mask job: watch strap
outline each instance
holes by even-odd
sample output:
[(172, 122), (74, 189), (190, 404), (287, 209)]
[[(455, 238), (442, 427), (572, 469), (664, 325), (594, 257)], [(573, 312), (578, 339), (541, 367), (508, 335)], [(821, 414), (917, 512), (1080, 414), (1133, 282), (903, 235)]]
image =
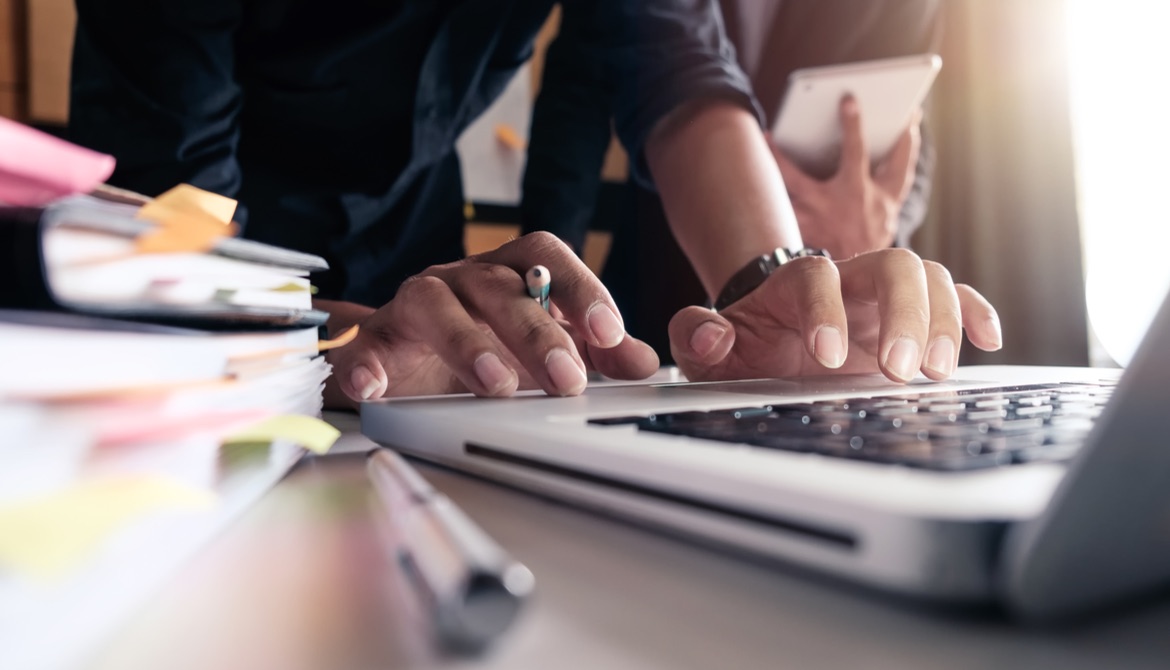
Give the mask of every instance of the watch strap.
[(830, 256), (825, 250), (810, 248), (791, 250), (784, 248), (777, 248), (771, 252), (753, 259), (731, 277), (720, 292), (712, 308), (720, 312), (750, 293), (765, 281), (770, 274), (783, 265), (797, 258), (808, 256)]

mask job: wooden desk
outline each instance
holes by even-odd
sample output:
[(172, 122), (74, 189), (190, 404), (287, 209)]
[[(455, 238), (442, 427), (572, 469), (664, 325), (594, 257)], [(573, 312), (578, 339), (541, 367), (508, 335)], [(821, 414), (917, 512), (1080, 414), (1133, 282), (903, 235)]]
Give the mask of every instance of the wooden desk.
[[(757, 563), (437, 468), (420, 465), (418, 469), (537, 574), (537, 595), (508, 636), (478, 664), (436, 657), (427, 644), (418, 612), (401, 598), (404, 588), (389, 568), (369, 525), (362, 457), (352, 454), (308, 459), (256, 507), (198, 558), (126, 628), (95, 662), (97, 668), (457, 668), (587, 670), (745, 668), (1041, 669), (1166, 668), (1170, 660), (1170, 602), (1162, 601), (1085, 626), (1059, 631), (1022, 630), (991, 614), (954, 614), (922, 609), (772, 565)], [(350, 432), (340, 446), (361, 451), (370, 443)], [(342, 417), (336, 422), (355, 431), (355, 417)]]

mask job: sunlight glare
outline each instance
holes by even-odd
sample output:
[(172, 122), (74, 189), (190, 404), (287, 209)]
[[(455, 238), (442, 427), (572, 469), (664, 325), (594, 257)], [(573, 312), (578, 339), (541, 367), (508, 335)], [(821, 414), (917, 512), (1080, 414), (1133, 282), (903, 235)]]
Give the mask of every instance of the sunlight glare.
[(1082, 228), (1085, 253), (1087, 306), (1091, 327), (1107, 353), (1119, 364), (1127, 364), (1170, 285), (1170, 85), (1170, 40), (1165, 31), (1170, 22), (1170, 3), (1165, 0), (1069, 0), (1067, 20), (1071, 108)]

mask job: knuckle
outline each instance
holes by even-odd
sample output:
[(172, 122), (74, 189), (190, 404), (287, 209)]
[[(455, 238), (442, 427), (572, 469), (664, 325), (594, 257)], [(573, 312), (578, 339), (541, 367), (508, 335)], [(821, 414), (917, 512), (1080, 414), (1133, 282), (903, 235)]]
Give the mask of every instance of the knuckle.
[(482, 263), (475, 266), (470, 281), (475, 285), (494, 293), (511, 293), (523, 291), (523, 280), (517, 272), (504, 265)]
[(885, 253), (892, 263), (912, 265), (919, 266), (922, 262), (919, 256), (915, 253), (906, 248), (898, 247), (885, 250)]
[(909, 301), (903, 303), (892, 305), (888, 313), (888, 318), (899, 323), (913, 326), (925, 330), (928, 326), (931, 320), (931, 315), (929, 309), (922, 305)]
[(400, 286), (396, 294), (396, 298), (412, 302), (417, 301), (431, 301), (436, 299), (444, 292), (449, 291), (447, 283), (438, 277), (431, 275), (416, 275), (406, 279)]
[(835, 277), (837, 273), (835, 264), (829, 258), (822, 256), (808, 256), (792, 260), (784, 266), (790, 274), (795, 275), (795, 280), (805, 286), (815, 286), (831, 277)]
[(909, 249), (899, 247), (881, 250), (882, 258), (889, 269), (895, 272), (902, 273), (921, 273), (923, 270), (923, 261), (918, 255)]
[(935, 261), (923, 260), (922, 262), (924, 270), (930, 279), (942, 282), (949, 284), (953, 284), (952, 276), (949, 270), (941, 264)]
[(478, 352), (483, 335), (476, 328), (470, 327), (451, 328), (446, 334), (444, 344), (447, 350), (463, 358), (470, 359)]
[(564, 332), (556, 322), (549, 318), (537, 318), (525, 321), (520, 327), (520, 333), (522, 344), (527, 348), (535, 350), (542, 350), (556, 343)]
[(551, 255), (573, 255), (572, 251), (566, 243), (555, 235), (547, 231), (537, 231), (525, 235), (521, 240), (528, 250), (540, 257)]

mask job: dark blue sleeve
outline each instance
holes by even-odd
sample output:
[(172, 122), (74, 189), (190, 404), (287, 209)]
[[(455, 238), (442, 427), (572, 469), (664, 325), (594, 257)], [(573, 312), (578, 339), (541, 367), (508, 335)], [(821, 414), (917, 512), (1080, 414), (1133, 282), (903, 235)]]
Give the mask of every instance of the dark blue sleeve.
[(603, 64), (605, 80), (612, 82), (614, 120), (617, 133), (630, 155), (633, 176), (648, 188), (653, 184), (643, 156), (644, 145), (657, 123), (670, 112), (691, 101), (699, 99), (727, 99), (753, 112), (763, 125), (763, 114), (752, 93), (749, 80), (736, 63), (734, 50), (723, 29), (722, 18), (716, 0), (566, 0), (563, 4), (565, 25), (574, 22), (588, 26), (588, 33), (595, 41), (591, 47)]
[(610, 139), (614, 89), (612, 79), (607, 78), (604, 59), (596, 54), (599, 37), (592, 33), (602, 27), (571, 13), (561, 21), (557, 37), (550, 46), (545, 58), (543, 81), (533, 111), (521, 207), (522, 232), (551, 231), (581, 253), (600, 189), (600, 174)]
[(110, 183), (152, 196), (182, 182), (233, 197), (240, 188), (240, 173), (236, 160), (241, 93), (234, 77), (234, 39), (240, 20), (239, 0), (77, 0), (78, 19), (73, 59), (69, 133), (77, 143), (114, 155), (118, 164)]

